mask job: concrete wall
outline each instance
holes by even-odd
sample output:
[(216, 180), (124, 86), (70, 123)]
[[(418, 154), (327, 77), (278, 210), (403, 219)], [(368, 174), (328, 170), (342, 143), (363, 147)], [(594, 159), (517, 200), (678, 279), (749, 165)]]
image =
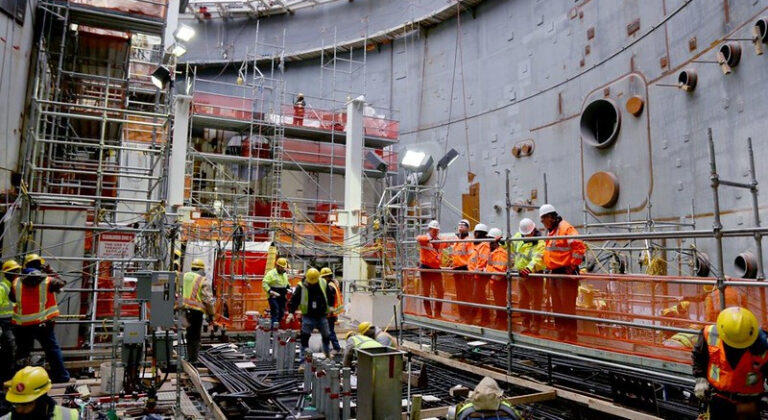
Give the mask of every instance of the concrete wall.
[[(547, 173), (549, 201), (576, 225), (584, 222), (585, 184), (592, 172), (603, 170), (616, 173), (621, 190), (617, 204), (605, 210), (588, 203), (590, 222), (625, 220), (628, 207), (631, 219), (657, 218), (676, 220), (690, 214), (693, 200), (699, 228), (711, 228), (712, 194), (710, 187), (706, 129), (712, 126), (722, 178), (747, 181), (746, 138), (753, 137), (758, 164), (758, 180), (768, 181), (768, 169), (759, 163), (768, 158), (768, 147), (762, 134), (766, 129), (768, 55), (755, 55), (751, 42), (741, 41), (742, 63), (725, 76), (717, 65), (692, 60), (713, 60), (723, 38), (749, 38), (754, 20), (768, 13), (768, 0), (687, 2), (682, 0), (612, 1), (486, 1), (474, 10), (429, 29), (413, 33), (367, 53), (365, 93), (370, 103), (401, 121), (401, 147), (421, 148), (438, 157), (451, 146), (462, 153), (451, 168), (444, 198), (460, 209), (462, 193), (467, 193), (466, 172), (476, 173), (481, 185), (481, 217), (486, 224), (504, 227), (505, 216), (493, 210), (493, 204), (503, 203), (505, 169), (510, 169), (513, 201), (528, 199), (535, 188), (538, 197), (532, 204), (543, 204), (543, 174)], [(598, 150), (580, 140), (579, 115), (590, 99), (606, 97), (616, 102), (622, 115), (622, 127), (614, 146)], [(289, 91), (321, 96), (328, 95), (327, 73), (321, 73), (319, 60), (287, 64), (284, 75)], [(752, 225), (749, 193), (726, 188), (720, 195), (726, 229)], [(321, 30), (304, 22), (299, 13), (279, 18), (280, 26), (286, 25), (287, 45), (302, 42), (296, 32), (322, 38)], [(698, 88), (690, 94), (663, 84), (675, 84), (680, 70), (693, 67), (698, 73)], [(727, 239), (725, 257), (727, 274), (736, 254), (753, 246), (753, 239)], [(512, 145), (531, 139), (536, 146), (531, 157), (515, 158), (511, 153)], [(624, 106), (630, 95), (641, 95), (646, 105), (638, 118), (628, 113)], [(348, 17), (341, 8), (335, 20), (339, 27), (356, 20), (359, 3), (386, 3), (356, 1)], [(232, 81), (237, 65), (207, 70)], [(442, 224), (450, 226), (460, 217), (444, 206)], [(210, 48), (190, 52), (194, 58), (207, 54), (212, 60), (220, 58)], [(714, 241), (699, 240), (696, 245), (713, 256)], [(387, 21), (388, 13), (366, 15), (369, 22)], [(513, 215), (513, 227), (521, 217), (538, 217), (531, 211)], [(393, 8), (406, 8), (409, 2), (386, 2)], [(221, 30), (230, 34), (246, 30), (235, 26)], [(353, 74), (350, 84), (360, 83), (361, 74)], [(765, 193), (760, 199), (761, 208), (766, 205)]]

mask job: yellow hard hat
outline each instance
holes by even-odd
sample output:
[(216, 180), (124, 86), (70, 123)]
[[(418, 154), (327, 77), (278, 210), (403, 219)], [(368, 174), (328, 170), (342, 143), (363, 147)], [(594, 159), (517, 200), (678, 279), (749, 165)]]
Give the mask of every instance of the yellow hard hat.
[(760, 331), (760, 327), (757, 319), (753, 313), (745, 308), (734, 306), (722, 310), (718, 316), (716, 324), (717, 332), (720, 338), (729, 346), (738, 349), (742, 349), (750, 347), (756, 340)]
[(182, 253), (180, 249), (174, 249), (174, 255), (178, 258), (180, 258), (182, 255)]
[(318, 283), (320, 276), (320, 272), (315, 268), (311, 268), (307, 270), (306, 275), (306, 280), (308, 284), (314, 284)]
[(11, 381), (5, 383), (9, 388), (5, 399), (12, 404), (25, 404), (33, 401), (46, 394), (52, 387), (50, 378), (44, 368), (38, 367), (27, 366), (18, 371), (13, 377)]
[(372, 322), (364, 321), (366, 322), (361, 322), (358, 326), (358, 332), (359, 334), (364, 335), (370, 330), (372, 326)]
[(193, 260), (191, 264), (191, 268), (196, 269), (205, 269), (205, 264), (203, 260), (199, 258), (197, 258)]
[(25, 268), (29, 263), (30, 263), (34, 261), (40, 261), (41, 264), (45, 264), (45, 260), (38, 254), (34, 253), (30, 253), (25, 256), (23, 264)]
[(686, 311), (688, 310), (690, 306), (690, 302), (685, 300), (683, 300), (678, 305), (681, 310)]
[(320, 275), (321, 277), (325, 277), (333, 274), (332, 270), (328, 267), (323, 267), (320, 271)]
[(12, 259), (5, 261), (2, 266), (2, 272), (4, 273), (15, 270), (20, 270), (22, 267), (18, 263), (18, 262)]
[(276, 260), (275, 264), (283, 268), (287, 268), (288, 264), (287, 259), (282, 257)]

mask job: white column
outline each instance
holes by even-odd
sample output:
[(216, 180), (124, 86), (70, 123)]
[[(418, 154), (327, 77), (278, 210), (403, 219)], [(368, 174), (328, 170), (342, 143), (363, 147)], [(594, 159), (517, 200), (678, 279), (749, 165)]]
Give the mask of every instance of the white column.
[(363, 278), (362, 270), (363, 266), (359, 248), (361, 241), (359, 235), (359, 224), (361, 215), (362, 197), (363, 141), (363, 110), (365, 103), (364, 97), (360, 96), (348, 103), (347, 108), (345, 180), (344, 210), (340, 216), (340, 222), (344, 228), (345, 236), (344, 242), (345, 248), (343, 260), (343, 272), (345, 304), (348, 304), (351, 296), (350, 289), (351, 283)]
[(189, 125), (191, 96), (177, 94), (174, 98), (174, 115), (172, 145), (169, 165), (168, 178), (168, 192), (167, 199), (169, 208), (183, 205), (185, 181), (185, 172)]

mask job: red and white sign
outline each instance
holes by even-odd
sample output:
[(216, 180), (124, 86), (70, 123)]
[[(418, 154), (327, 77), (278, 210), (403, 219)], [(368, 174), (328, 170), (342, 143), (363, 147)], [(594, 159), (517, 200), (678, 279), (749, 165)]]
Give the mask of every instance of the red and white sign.
[(130, 259), (134, 257), (135, 247), (135, 234), (131, 233), (103, 233), (99, 235), (98, 254), (99, 258), (112, 259)]

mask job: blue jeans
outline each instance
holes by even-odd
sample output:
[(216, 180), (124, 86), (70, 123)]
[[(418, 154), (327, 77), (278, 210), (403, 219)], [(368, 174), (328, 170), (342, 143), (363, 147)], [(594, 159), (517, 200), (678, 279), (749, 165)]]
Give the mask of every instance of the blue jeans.
[(339, 343), (338, 338), (335, 332), (335, 325), (338, 321), (338, 317), (328, 317), (329, 334), (330, 342), (334, 350), (338, 352), (342, 349)]
[(330, 334), (328, 321), (326, 317), (321, 317), (319, 318), (302, 315), (301, 336), (300, 335), (301, 342), (301, 354), (303, 355), (309, 344), (309, 339), (314, 329), (316, 329), (321, 333), (323, 352), (327, 354), (330, 352), (329, 347), (329, 338)]
[(71, 379), (69, 373), (64, 366), (62, 352), (55, 335), (53, 322), (46, 322), (40, 325), (20, 326), (16, 327), (14, 334), (16, 339), (17, 349), (17, 361), (21, 362), (24, 359), (28, 358), (33, 347), (35, 339), (39, 342), (44, 352), (51, 369), (51, 379), (53, 383), (58, 383), (67, 382)]
[(271, 323), (270, 328), (273, 329), (277, 323), (279, 329), (279, 325), (283, 318), (285, 314), (286, 309), (286, 300), (285, 295), (282, 295), (278, 297), (270, 297), (268, 300), (270, 308), (271, 319)]

